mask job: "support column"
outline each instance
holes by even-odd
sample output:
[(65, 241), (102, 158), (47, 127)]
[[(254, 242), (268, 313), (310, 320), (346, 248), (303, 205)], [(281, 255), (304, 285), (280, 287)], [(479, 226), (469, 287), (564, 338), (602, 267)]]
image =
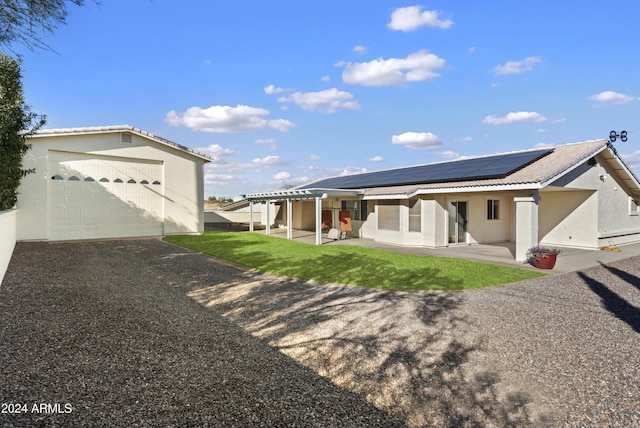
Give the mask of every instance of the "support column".
[(291, 199), (287, 199), (287, 206), (286, 204), (287, 210), (287, 238), (289, 239), (293, 239), (292, 217), (292, 201)]
[(266, 225), (265, 234), (270, 236), (271, 232), (271, 215), (270, 211), (271, 207), (271, 200), (267, 200), (265, 201), (266, 209)]
[(254, 216), (254, 204), (252, 200), (250, 200), (249, 203), (250, 212), (249, 227), (249, 231), (252, 232), (254, 231), (253, 214)]
[(535, 190), (532, 196), (524, 197), (514, 197), (515, 204), (516, 222), (515, 238), (516, 242), (516, 254), (515, 259), (518, 261), (526, 261), (526, 251), (530, 248), (538, 245), (539, 222), (538, 221), (538, 209), (539, 195)]
[(316, 241), (316, 245), (322, 245), (322, 229), (321, 225), (322, 211), (322, 201), (321, 197), (315, 197), (315, 219)]

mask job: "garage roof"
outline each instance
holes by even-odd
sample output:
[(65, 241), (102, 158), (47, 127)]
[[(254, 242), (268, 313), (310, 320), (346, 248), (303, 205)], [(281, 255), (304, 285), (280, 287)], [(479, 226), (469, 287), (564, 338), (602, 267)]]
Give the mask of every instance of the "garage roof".
[(50, 136), (82, 135), (116, 133), (129, 133), (138, 135), (156, 142), (163, 145), (176, 149), (203, 160), (206, 162), (212, 162), (213, 158), (182, 145), (176, 143), (153, 134), (134, 127), (130, 125), (116, 125), (114, 126), (84, 127), (76, 128), (45, 129), (36, 131), (30, 138)]

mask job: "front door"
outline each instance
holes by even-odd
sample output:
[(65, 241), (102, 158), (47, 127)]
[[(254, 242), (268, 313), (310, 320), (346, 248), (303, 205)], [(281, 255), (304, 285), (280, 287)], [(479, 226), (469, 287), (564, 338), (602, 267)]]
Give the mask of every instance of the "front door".
[(448, 210), (449, 214), (449, 244), (459, 244), (467, 242), (466, 234), (467, 230), (467, 201), (450, 201)]

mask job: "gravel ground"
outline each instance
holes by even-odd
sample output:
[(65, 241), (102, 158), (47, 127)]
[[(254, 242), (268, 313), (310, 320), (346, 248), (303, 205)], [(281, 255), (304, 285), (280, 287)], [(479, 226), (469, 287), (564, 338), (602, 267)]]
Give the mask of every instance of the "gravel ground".
[(207, 257), (190, 253), (155, 239), (64, 244), (18, 243), (0, 291), (0, 427), (47, 426), (160, 426), (164, 427), (217, 426), (402, 426), (401, 422), (370, 404), (363, 397), (339, 387), (271, 347), (187, 296), (185, 291), (197, 284), (211, 284), (237, 277), (239, 271), (209, 262)]
[(640, 426), (640, 258), (634, 258), (587, 270), (488, 289), (449, 293), (377, 291), (363, 288), (297, 281), (245, 270), (154, 240), (136, 240), (65, 244), (19, 243), (0, 291), (0, 397), (7, 403), (59, 403), (63, 413), (69, 403), (72, 413), (0, 414), (2, 426), (44, 425), (215, 426), (400, 426), (399, 421), (410, 426), (566, 426), (605, 427)]

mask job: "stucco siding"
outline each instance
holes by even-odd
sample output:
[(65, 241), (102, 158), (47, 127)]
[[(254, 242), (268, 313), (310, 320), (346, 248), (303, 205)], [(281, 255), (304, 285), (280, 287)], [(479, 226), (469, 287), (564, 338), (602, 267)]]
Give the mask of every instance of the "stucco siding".
[(580, 247), (593, 249), (598, 248), (597, 236), (598, 214), (598, 195), (595, 191), (585, 190), (556, 191), (540, 192), (539, 213), (539, 240), (541, 244), (548, 245)]
[(164, 234), (189, 233), (201, 233), (204, 229), (204, 187), (203, 172), (204, 160), (197, 158), (178, 149), (163, 145), (131, 133), (131, 143), (121, 143), (120, 132), (100, 134), (62, 135), (41, 136), (30, 139), (33, 148), (24, 157), (24, 168), (35, 168), (36, 172), (25, 177), (20, 186), (18, 204), (20, 215), (18, 219), (18, 240), (46, 240), (49, 236), (47, 217), (48, 213), (48, 184), (50, 178), (48, 172), (49, 151), (77, 153), (128, 159), (150, 160), (160, 162), (164, 165), (163, 189), (164, 193)]
[[(613, 238), (620, 235), (640, 234), (640, 216), (630, 211), (631, 197), (630, 193), (621, 182), (617, 180), (615, 174), (611, 174), (607, 168), (601, 167), (600, 173), (602, 176), (599, 192), (598, 208), (600, 212), (598, 223), (598, 232), (602, 235), (609, 238)], [(640, 235), (633, 238), (625, 238), (624, 243), (640, 241)]]

